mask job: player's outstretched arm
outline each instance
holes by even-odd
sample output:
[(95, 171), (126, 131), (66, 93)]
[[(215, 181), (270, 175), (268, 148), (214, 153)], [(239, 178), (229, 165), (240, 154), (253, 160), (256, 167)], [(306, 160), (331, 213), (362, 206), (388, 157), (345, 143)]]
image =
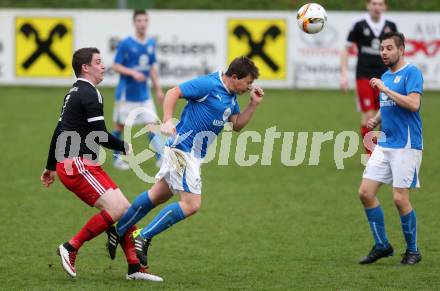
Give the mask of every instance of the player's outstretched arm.
[(253, 87), (250, 92), (251, 98), (251, 99), (247, 107), (241, 113), (230, 116), (229, 121), (232, 122), (234, 131), (239, 131), (247, 125), (247, 124), (250, 120), (258, 105), (262, 102), (264, 94), (264, 92), (261, 88), (257, 87)]
[(181, 91), (179, 87), (177, 86), (167, 91), (167, 92), (164, 99), (163, 106), (163, 123), (161, 126), (161, 130), (162, 134), (167, 135), (167, 136), (174, 135), (176, 131), (175, 127), (172, 121), (173, 114), (178, 100), (183, 96)]

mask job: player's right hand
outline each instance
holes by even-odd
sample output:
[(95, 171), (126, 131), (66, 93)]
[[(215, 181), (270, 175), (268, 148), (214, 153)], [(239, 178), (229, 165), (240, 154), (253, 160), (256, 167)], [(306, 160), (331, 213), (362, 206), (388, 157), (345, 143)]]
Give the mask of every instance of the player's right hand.
[(145, 81), (146, 79), (145, 75), (142, 73), (137, 71), (133, 71), (132, 74), (132, 76), (136, 81), (141, 82)]
[(370, 129), (374, 129), (378, 124), (377, 120), (374, 118), (370, 118), (367, 123), (367, 128)]
[(348, 85), (348, 80), (347, 76), (341, 76), (340, 82), (340, 86), (341, 90), (345, 92), (346, 91), (347, 91), (349, 86)]
[(42, 174), (40, 178), (40, 179), (42, 183), (45, 187), (50, 187), (50, 186), (55, 180), (56, 175), (56, 171), (52, 171), (47, 169), (44, 169)]
[(258, 105), (262, 102), (264, 94), (264, 90), (261, 88), (256, 86), (252, 86), (250, 90), (251, 100), (254, 104)]
[(161, 133), (166, 136), (171, 136), (176, 134), (176, 129), (174, 124), (172, 120), (173, 119), (169, 119), (169, 120), (162, 124), (161, 125)]

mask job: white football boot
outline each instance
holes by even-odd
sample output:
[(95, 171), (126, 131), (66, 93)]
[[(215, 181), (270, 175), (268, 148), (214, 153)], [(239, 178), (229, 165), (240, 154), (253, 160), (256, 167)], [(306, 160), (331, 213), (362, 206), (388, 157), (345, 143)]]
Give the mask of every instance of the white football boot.
[(75, 260), (76, 260), (77, 252), (70, 252), (61, 244), (58, 248), (57, 252), (61, 259), (61, 262), (62, 266), (68, 275), (74, 278), (76, 277)]
[(142, 267), (139, 271), (131, 274), (127, 274), (126, 277), (127, 280), (144, 280), (158, 282), (163, 282), (163, 278), (160, 277), (149, 273), (148, 269)]

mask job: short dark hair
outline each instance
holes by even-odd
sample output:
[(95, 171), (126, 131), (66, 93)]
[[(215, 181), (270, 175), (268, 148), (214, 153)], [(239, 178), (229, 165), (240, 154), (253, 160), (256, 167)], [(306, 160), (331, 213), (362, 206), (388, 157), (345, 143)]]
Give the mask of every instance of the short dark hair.
[(134, 10), (133, 15), (133, 22), (137, 16), (140, 15), (148, 15), (147, 11), (142, 9), (138, 9), (140, 10)]
[[(370, 3), (372, 1), (370, 0), (366, 0), (367, 3)], [(384, 4), (387, 4), (387, 2), (388, 1), (384, 0)]]
[(237, 78), (240, 79), (247, 77), (250, 74), (253, 79), (257, 79), (259, 76), (259, 71), (254, 62), (249, 58), (245, 56), (241, 56), (234, 59), (230, 64), (225, 74), (226, 75), (230, 77), (234, 74), (237, 75)]
[(86, 64), (90, 65), (94, 54), (100, 54), (100, 52), (97, 48), (93, 47), (87, 47), (85, 48), (81, 48), (76, 51), (73, 55), (72, 64), (73, 69), (77, 78), (81, 75), (82, 68), (82, 65)]
[(405, 35), (404, 37), (403, 33), (397, 32), (386, 32), (388, 33), (384, 33), (380, 39), (381, 42), (387, 39), (393, 39), (398, 49), (399, 48), (403, 46), (405, 49)]

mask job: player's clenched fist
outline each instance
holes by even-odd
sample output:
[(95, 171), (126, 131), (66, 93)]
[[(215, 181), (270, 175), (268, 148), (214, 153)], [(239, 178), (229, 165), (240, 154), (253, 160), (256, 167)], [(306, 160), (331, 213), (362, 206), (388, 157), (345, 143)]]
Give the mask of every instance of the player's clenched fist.
[(47, 187), (48, 187), (55, 181), (56, 173), (55, 171), (50, 171), (52, 170), (44, 169), (40, 179), (43, 185)]
[(262, 88), (258, 87), (255, 86), (250, 89), (251, 101), (257, 105), (261, 103), (263, 99), (264, 94), (264, 90)]
[(370, 81), (370, 85), (371, 87), (379, 89), (380, 91), (384, 91), (385, 87), (386, 88), (381, 80), (377, 78), (372, 78)]

